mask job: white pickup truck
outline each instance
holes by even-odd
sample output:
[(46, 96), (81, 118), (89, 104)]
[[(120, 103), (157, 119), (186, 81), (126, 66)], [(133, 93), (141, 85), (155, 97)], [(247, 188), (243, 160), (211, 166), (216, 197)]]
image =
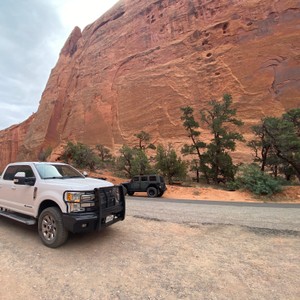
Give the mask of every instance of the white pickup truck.
[(122, 186), (116, 186), (109, 182), (104, 180), (86, 177), (81, 173), (70, 165), (62, 163), (34, 162), (21, 162), (19, 163), (11, 163), (5, 169), (0, 178), (0, 215), (23, 223), (29, 225), (33, 225), (37, 223), (39, 236), (44, 244), (49, 247), (54, 248), (59, 247), (67, 240), (69, 232), (78, 233), (99, 230), (125, 218), (125, 198)]

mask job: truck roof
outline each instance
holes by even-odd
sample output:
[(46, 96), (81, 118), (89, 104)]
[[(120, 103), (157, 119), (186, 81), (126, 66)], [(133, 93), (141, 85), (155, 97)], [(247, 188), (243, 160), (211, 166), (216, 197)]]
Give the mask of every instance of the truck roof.
[(32, 161), (28, 161), (24, 162), (14, 162), (7, 164), (10, 165), (19, 165), (34, 164), (48, 164), (67, 165), (66, 163), (60, 162), (48, 162)]

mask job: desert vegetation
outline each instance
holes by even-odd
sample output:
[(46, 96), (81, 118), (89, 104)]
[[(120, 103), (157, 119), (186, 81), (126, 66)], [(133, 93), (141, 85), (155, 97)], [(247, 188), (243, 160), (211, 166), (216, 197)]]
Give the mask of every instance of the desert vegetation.
[[(123, 145), (119, 151), (119, 155), (113, 156), (110, 149), (103, 145), (98, 145), (93, 149), (88, 145), (70, 142), (66, 145), (60, 159), (66, 162), (71, 163), (80, 168), (88, 168), (92, 170), (99, 168), (107, 168), (119, 176), (129, 178), (138, 174), (145, 174), (158, 173), (164, 176), (170, 185), (178, 181), (192, 180), (208, 184), (221, 185), (229, 190), (246, 189), (258, 195), (270, 195), (280, 191), (282, 185), (295, 183), (300, 180), (300, 108), (291, 110), (279, 117), (266, 117), (258, 124), (252, 127), (253, 139), (249, 141), (245, 140), (239, 129), (243, 124), (242, 120), (237, 118), (237, 111), (232, 106), (232, 96), (226, 93), (221, 101), (210, 100), (208, 108), (195, 112), (191, 106), (181, 107), (181, 114), (180, 118), (190, 140), (190, 144), (184, 144), (181, 149), (181, 153), (176, 153), (171, 143), (166, 147), (160, 144), (156, 145), (151, 142), (151, 135), (143, 130), (135, 134), (136, 146)], [(249, 165), (241, 163), (235, 164), (232, 159), (232, 154), (236, 149), (238, 141), (245, 143), (252, 150), (253, 162)], [(210, 133), (209, 142), (203, 140), (201, 135), (203, 130)], [(46, 159), (49, 155), (49, 148), (46, 152), (40, 153), (41, 158)]]

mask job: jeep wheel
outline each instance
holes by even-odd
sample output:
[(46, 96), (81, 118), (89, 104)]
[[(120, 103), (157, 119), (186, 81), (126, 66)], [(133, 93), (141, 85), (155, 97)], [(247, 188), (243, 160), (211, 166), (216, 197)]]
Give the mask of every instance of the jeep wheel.
[(61, 211), (56, 207), (49, 207), (42, 211), (39, 217), (38, 222), (38, 232), (41, 239), (43, 243), (47, 246), (51, 248), (56, 248), (65, 243), (68, 237), (68, 231), (64, 228)]
[(130, 191), (128, 191), (128, 195), (131, 196), (135, 195), (134, 194), (134, 192)]
[(155, 198), (153, 197), (157, 197), (157, 189), (154, 187), (150, 187), (147, 189), (147, 193), (148, 197)]

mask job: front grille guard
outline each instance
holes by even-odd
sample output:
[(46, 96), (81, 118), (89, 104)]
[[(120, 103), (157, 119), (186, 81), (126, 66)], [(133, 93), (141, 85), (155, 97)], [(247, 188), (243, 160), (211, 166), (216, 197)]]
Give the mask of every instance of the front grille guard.
[[(126, 211), (124, 191), (122, 186), (113, 186), (111, 187), (97, 188), (93, 191), (95, 191), (95, 198), (99, 216), (98, 229), (99, 230), (104, 227), (106, 227), (114, 223), (125, 219), (125, 209)], [(117, 198), (117, 194), (119, 194), (119, 201)], [(107, 217), (109, 217), (109, 221), (107, 221)]]

